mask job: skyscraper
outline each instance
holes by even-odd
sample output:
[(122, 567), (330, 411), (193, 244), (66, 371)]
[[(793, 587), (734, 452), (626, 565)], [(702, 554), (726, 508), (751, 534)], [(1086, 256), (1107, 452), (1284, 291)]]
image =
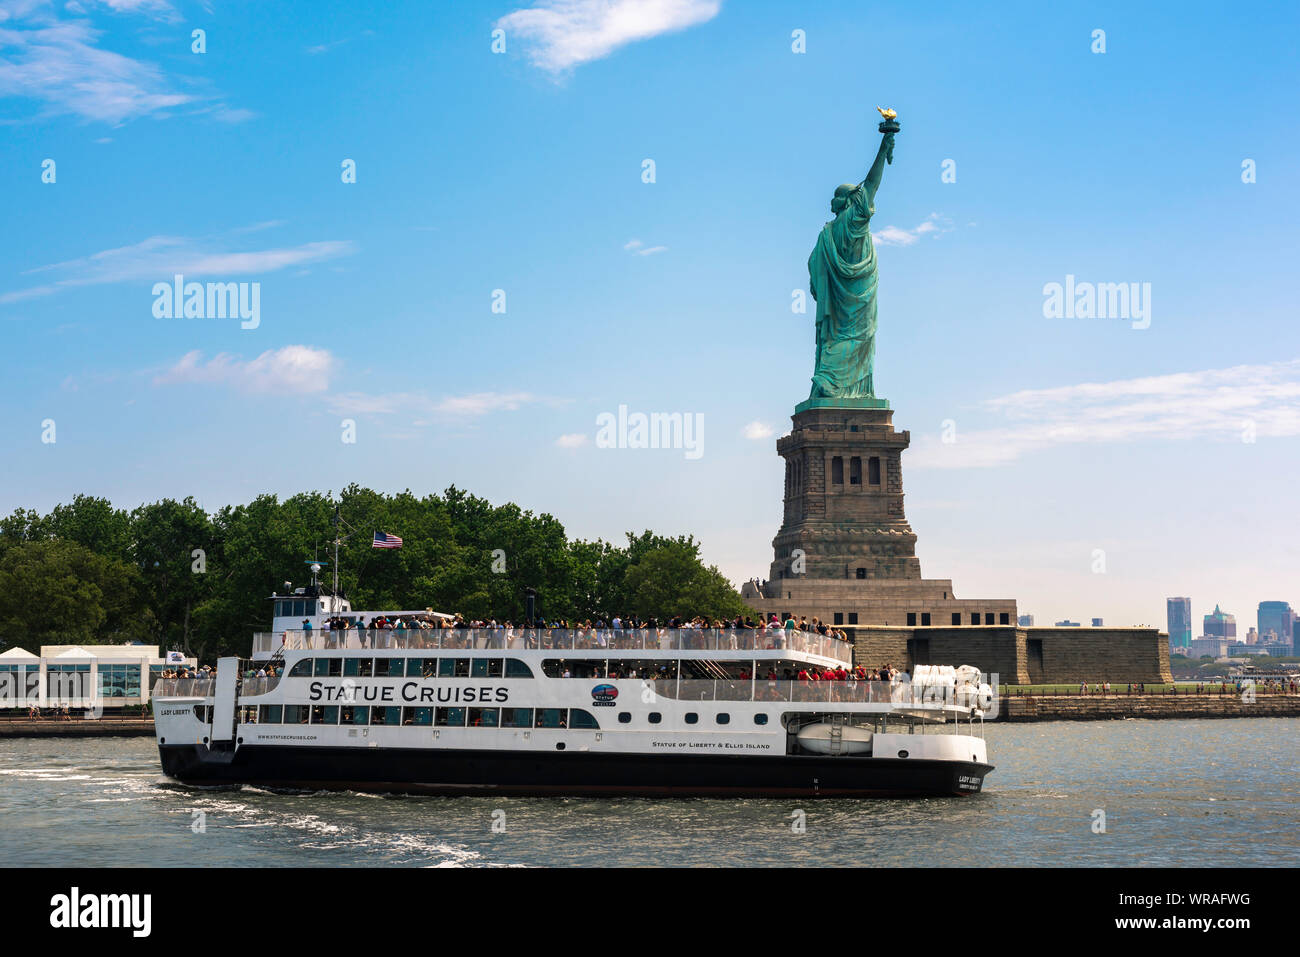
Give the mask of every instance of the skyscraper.
[(1271, 631), (1276, 639), (1289, 642), (1292, 636), (1295, 613), (1287, 601), (1264, 601), (1259, 603), (1257, 617), (1257, 630), (1262, 642)]
[(1236, 627), (1235, 616), (1222, 612), (1217, 603), (1213, 613), (1205, 615), (1203, 620), (1204, 628), (1204, 636), (1208, 638), (1236, 638)]
[(1192, 641), (1191, 602), (1190, 597), (1176, 597), (1167, 599), (1167, 629), (1171, 646), (1177, 648), (1189, 649)]

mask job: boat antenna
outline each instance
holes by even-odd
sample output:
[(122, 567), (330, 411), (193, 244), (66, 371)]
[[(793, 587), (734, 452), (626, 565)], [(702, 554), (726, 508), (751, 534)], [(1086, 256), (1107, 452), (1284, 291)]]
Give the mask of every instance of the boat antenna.
[(336, 504), (332, 521), (334, 532), (334, 548), (333, 583), (332, 594), (334, 602), (338, 602), (339, 576), (339, 548), (340, 544), (338, 531), (340, 518), (339, 515), (339, 505)]

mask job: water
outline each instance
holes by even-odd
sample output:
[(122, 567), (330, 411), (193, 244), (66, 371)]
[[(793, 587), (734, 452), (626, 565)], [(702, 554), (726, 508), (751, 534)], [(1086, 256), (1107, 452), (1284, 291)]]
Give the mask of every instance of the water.
[[(0, 740), (0, 837), (8, 865), (75, 866), (381, 865), (446, 866), (629, 865), (1118, 866), (1296, 866), (1300, 861), (1300, 795), (1296, 786), (1296, 743), (1300, 719), (1073, 722), (991, 725), (986, 730), (996, 771), (987, 778), (985, 793), (971, 798), (906, 801), (808, 801), (384, 797), (350, 793), (274, 794), (250, 788), (221, 791), (188, 789), (163, 778), (152, 738)], [(792, 813), (806, 812), (806, 834), (794, 834)], [(1105, 833), (1093, 833), (1096, 808), (1105, 811)], [(505, 833), (492, 833), (493, 814), (504, 811)], [(206, 831), (194, 834), (195, 811), (204, 812)]]

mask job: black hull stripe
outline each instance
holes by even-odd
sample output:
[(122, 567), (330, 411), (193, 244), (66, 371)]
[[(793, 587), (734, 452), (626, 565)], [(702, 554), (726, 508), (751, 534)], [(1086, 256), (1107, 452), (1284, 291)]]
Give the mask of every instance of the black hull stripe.
[(893, 797), (966, 796), (979, 791), (992, 766), (973, 762), (816, 756), (606, 754), (589, 752), (508, 752), (437, 749), (338, 748), (248, 745), (231, 754), (196, 745), (159, 747), (165, 774), (181, 783), (203, 786), (245, 784), (284, 790), (348, 790), (379, 793), (528, 796), (827, 797)]

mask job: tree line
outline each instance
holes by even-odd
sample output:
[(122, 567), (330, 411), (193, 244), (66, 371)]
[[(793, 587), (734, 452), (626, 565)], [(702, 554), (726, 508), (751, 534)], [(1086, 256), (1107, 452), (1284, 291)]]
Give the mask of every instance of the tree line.
[[(536, 589), (539, 611), (549, 619), (594, 620), (611, 616), (728, 618), (750, 613), (731, 584), (715, 567), (703, 565), (693, 536), (626, 535), (626, 544), (568, 539), (561, 523), (547, 513), (536, 515), (512, 503), (497, 506), (453, 486), (440, 495), (385, 494), (353, 484), (337, 495), (305, 491), (282, 500), (269, 494), (209, 513), (192, 499), (164, 499), (127, 511), (102, 498), (80, 495), (44, 515), (21, 507), (0, 521), (0, 651), (15, 646), (37, 653), (41, 644), (94, 644), (138, 641), (212, 660), (221, 655), (247, 655), (252, 632), (270, 630), (272, 594), (290, 580), (297, 587), (309, 584), (311, 560), (323, 562), (322, 583), (331, 581), (335, 506), (344, 521), (339, 587), (357, 609), (433, 608), (475, 619), (523, 621), (527, 589)], [(401, 536), (404, 547), (390, 551), (371, 548), (375, 530)]]

